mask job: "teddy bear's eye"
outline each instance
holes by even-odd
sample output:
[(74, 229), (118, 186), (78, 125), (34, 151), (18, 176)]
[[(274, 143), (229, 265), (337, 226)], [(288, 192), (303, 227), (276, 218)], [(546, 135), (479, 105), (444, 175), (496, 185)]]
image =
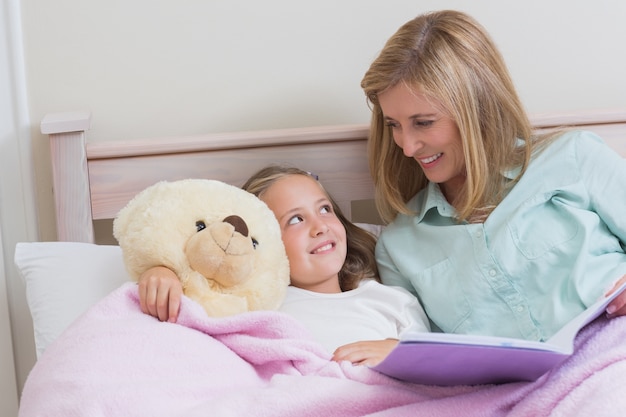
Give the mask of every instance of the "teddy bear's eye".
[(252, 238), (252, 240), (253, 248), (256, 249), (259, 244), (257, 240), (254, 238)]
[(206, 225), (204, 221), (197, 221), (196, 224), (196, 228), (198, 232), (202, 231), (203, 230), (206, 228)]

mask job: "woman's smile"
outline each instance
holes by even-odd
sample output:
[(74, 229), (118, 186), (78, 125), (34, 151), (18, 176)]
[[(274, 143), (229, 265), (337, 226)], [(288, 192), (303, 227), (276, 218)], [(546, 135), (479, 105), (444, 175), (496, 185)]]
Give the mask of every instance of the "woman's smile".
[(419, 161), (423, 164), (421, 165), (426, 165), (430, 164), (435, 161), (439, 159), (443, 154), (444, 153), (439, 153), (437, 154), (436, 154), (427, 158), (419, 159)]

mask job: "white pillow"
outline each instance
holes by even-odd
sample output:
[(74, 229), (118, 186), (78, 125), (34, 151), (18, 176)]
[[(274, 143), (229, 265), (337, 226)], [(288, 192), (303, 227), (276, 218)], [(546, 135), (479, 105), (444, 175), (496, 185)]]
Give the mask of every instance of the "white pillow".
[(120, 247), (70, 242), (31, 242), (17, 244), (14, 261), (26, 285), (27, 302), (32, 316), (37, 357), (39, 358), (48, 345), (54, 340), (77, 318), (90, 307), (125, 282), (130, 280), (124, 265)]
[(371, 233), (377, 238), (378, 238), (383, 230), (384, 230), (385, 226), (377, 224), (363, 223), (353, 223), (356, 225)]

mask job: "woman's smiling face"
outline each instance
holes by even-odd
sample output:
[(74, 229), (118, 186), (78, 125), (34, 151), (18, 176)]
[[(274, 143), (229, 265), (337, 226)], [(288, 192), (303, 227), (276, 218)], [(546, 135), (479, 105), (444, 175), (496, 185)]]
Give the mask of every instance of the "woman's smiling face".
[(282, 237), (290, 264), (291, 282), (293, 286), (317, 292), (331, 293), (341, 292), (338, 275), (345, 261), (347, 252), (346, 232), (343, 225), (334, 213), (331, 202), (323, 189), (313, 178), (303, 175), (292, 175), (275, 181), (260, 197), (274, 213), (280, 225)]
[(400, 83), (378, 95), (378, 100), (387, 125), (391, 127), (394, 141), (403, 151), (404, 155), (415, 159), (422, 169), (429, 181), (440, 184), (442, 190), (448, 201), (452, 202), (465, 182), (465, 162), (461, 137), (456, 123), (442, 112), (438, 103), (418, 91), (411, 90), (404, 83)]

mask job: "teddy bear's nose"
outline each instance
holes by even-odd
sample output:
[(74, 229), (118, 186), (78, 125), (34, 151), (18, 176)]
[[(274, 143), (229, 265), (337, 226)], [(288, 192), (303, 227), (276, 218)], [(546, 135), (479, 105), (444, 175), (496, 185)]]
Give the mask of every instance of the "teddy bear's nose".
[(236, 229), (234, 230), (238, 232), (244, 236), (248, 237), (248, 228), (246, 223), (240, 216), (234, 215), (232, 215), (227, 217), (222, 221), (230, 224)]

